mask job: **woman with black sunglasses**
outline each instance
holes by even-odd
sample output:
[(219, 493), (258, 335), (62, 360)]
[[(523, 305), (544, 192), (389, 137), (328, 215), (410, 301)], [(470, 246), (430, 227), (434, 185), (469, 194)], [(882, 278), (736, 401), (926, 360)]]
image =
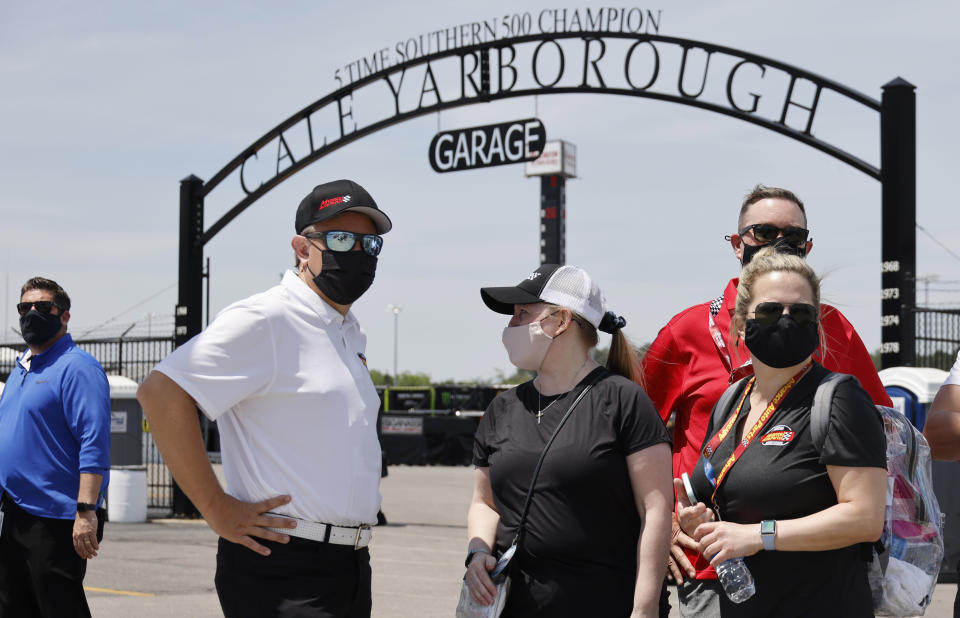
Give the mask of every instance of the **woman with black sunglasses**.
[(811, 359), (820, 342), (818, 323), (820, 281), (810, 266), (798, 257), (763, 248), (742, 271), (730, 333), (736, 348), (745, 343), (755, 374), (737, 384), (726, 410), (714, 409), (698, 463), (690, 479), (697, 502), (692, 507), (681, 479), (673, 481), (680, 504), (678, 514), (682, 528), (699, 543), (701, 553), (716, 567), (731, 559), (743, 557), (754, 579), (756, 594), (738, 604), (721, 595), (721, 616), (773, 616), (862, 617), (874, 616), (863, 545), (879, 539), (883, 528), (886, 487), (884, 427), (869, 396), (855, 380), (840, 383), (830, 404), (830, 421), (822, 448), (815, 446), (810, 433), (810, 413), (817, 386), (830, 372)]

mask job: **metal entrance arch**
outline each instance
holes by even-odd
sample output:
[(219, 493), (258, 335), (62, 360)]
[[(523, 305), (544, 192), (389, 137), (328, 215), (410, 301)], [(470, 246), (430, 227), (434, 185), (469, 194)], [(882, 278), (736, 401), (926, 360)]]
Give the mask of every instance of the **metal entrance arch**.
[[(880, 101), (828, 79), (773, 59), (710, 43), (671, 37), (599, 30), (514, 37), (418, 57), (382, 69), (373, 57), (371, 72), (308, 105), (260, 137), (206, 182), (192, 175), (181, 181), (180, 203), (179, 296), (176, 311), (175, 342), (180, 345), (202, 330), (203, 247), (226, 225), (267, 192), (314, 161), (360, 138), (400, 122), (446, 109), (516, 97), (568, 93), (610, 94), (648, 98), (688, 105), (747, 121), (809, 145), (882, 182), (882, 335), (881, 366), (913, 365), (915, 361), (915, 101), (915, 87), (899, 77), (884, 85)], [(836, 95), (880, 115), (880, 168), (814, 136), (812, 130), (823, 94)], [(227, 179), (236, 176), (244, 196), (209, 228), (204, 229), (204, 199)], [(778, 113), (766, 116), (758, 110), (762, 95), (737, 89), (748, 78), (763, 82), (769, 72), (786, 76)], [(380, 93), (393, 109), (361, 125), (354, 111), (355, 98), (366, 92)], [(725, 99), (711, 100), (704, 94), (712, 63), (734, 63), (726, 72)], [(275, 151), (276, 167), (255, 181), (253, 169)], [(415, 73), (419, 87), (409, 81)], [(304, 146), (290, 148), (295, 139)], [(797, 123), (796, 114), (807, 116)]]

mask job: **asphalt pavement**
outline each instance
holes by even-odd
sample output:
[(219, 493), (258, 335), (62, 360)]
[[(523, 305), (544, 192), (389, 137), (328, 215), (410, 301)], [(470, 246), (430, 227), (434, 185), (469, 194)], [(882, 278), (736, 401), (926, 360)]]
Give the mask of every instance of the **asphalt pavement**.
[[(466, 544), (466, 512), (472, 490), (473, 469), (465, 467), (419, 467), (395, 466), (382, 484), (383, 506), (389, 525), (376, 528), (371, 546), (373, 577), (373, 617), (378, 618), (452, 618), (461, 582)], [(203, 618), (222, 617), (213, 584), (217, 537), (202, 521), (158, 519), (142, 524), (107, 523), (100, 555), (89, 563), (85, 586), (94, 618), (162, 618), (171, 617)], [(950, 618), (957, 585), (939, 584), (926, 617)], [(680, 616), (675, 608), (670, 617)]]

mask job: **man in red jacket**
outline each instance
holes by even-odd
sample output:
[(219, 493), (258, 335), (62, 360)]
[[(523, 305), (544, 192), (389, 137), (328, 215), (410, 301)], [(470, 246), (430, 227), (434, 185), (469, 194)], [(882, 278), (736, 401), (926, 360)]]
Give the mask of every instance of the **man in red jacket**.
[[(735, 306), (738, 278), (728, 281), (722, 295), (712, 301), (691, 307), (676, 315), (661, 330), (643, 359), (643, 374), (646, 390), (665, 422), (674, 413), (673, 472), (675, 477), (692, 472), (699, 456), (713, 406), (730, 383), (752, 373), (749, 354), (743, 347), (731, 345), (730, 322)], [(739, 214), (737, 232), (727, 237), (738, 260), (744, 266), (762, 246), (773, 246), (779, 251), (804, 257), (812, 249), (803, 202), (787, 189), (759, 185), (745, 198)], [(876, 404), (891, 405), (868, 352), (851, 324), (837, 308), (824, 304), (821, 308), (822, 344), (813, 357), (829, 370), (855, 375)], [(674, 519), (673, 538), (668, 573), (678, 584), (681, 614), (686, 617), (718, 617), (720, 587), (713, 569), (696, 548), (696, 542), (682, 532)]]

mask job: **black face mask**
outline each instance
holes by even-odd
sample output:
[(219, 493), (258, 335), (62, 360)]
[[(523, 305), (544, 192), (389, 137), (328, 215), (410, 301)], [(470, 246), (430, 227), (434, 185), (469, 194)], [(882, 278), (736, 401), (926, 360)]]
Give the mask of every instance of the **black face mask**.
[(758, 251), (766, 247), (772, 247), (779, 253), (794, 255), (803, 258), (806, 252), (806, 244), (799, 247), (790, 245), (785, 238), (781, 237), (772, 242), (765, 245), (749, 245), (741, 240), (743, 248), (743, 253), (742, 266), (746, 266)]
[(22, 337), (27, 344), (37, 346), (42, 346), (53, 338), (60, 330), (62, 326), (60, 316), (52, 313), (43, 314), (32, 308), (28, 313), (20, 318), (20, 326)]
[(799, 364), (814, 352), (819, 344), (818, 324), (814, 321), (802, 327), (790, 315), (784, 314), (773, 326), (764, 326), (754, 319), (747, 319), (745, 323), (745, 343), (748, 349), (759, 361), (773, 368), (785, 368)]
[[(361, 251), (336, 252), (322, 249), (322, 269), (320, 273), (314, 275), (313, 282), (324, 295), (335, 303), (343, 305), (350, 305), (359, 298), (371, 285), (374, 279), (378, 259)], [(314, 274), (308, 265), (308, 272)]]

